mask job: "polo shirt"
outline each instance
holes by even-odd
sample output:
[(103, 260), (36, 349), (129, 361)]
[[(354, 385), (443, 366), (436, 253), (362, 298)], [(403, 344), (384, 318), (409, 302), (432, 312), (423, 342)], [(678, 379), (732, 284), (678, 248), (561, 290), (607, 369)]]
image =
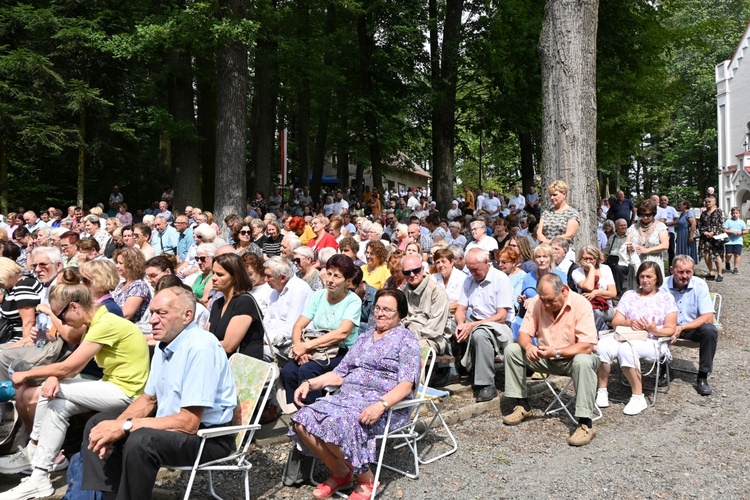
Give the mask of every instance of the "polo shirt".
[(714, 313), (714, 306), (710, 295), (708, 286), (703, 279), (692, 277), (685, 289), (681, 291), (674, 287), (674, 281), (672, 275), (664, 281), (661, 289), (669, 292), (675, 300), (678, 310), (678, 325), (683, 325), (689, 323), (702, 315), (710, 312)]
[(497, 309), (504, 308), (508, 310), (505, 322), (512, 322), (514, 318), (513, 289), (511, 282), (507, 275), (491, 266), (483, 281), (477, 282), (472, 275), (468, 275), (465, 280), (458, 301), (459, 305), (465, 307), (472, 311), (472, 317), (482, 320), (497, 314)]

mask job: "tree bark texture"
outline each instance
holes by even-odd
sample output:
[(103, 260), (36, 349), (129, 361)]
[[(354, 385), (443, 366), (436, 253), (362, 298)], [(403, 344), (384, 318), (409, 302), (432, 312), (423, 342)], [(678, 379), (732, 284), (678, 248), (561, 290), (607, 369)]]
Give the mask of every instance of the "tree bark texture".
[[(367, 13), (362, 13), (358, 21), (358, 35), (360, 58), (360, 73), (363, 98), (365, 102), (364, 119), (371, 164), (373, 181), (373, 187), (382, 192), (382, 157), (379, 134), (379, 128), (376, 113), (372, 106), (372, 102), (375, 102), (371, 70), (371, 59), (374, 43), (372, 31), (368, 25)], [(357, 185), (357, 189), (361, 190), (361, 186)]]
[(83, 207), (84, 203), (85, 172), (86, 150), (86, 109), (81, 106), (79, 120), (79, 139), (80, 141), (78, 149), (78, 161), (77, 184), (77, 206)]
[[(229, 40), (218, 49), (218, 59), (216, 150), (216, 170), (215, 213), (217, 221), (223, 221), (227, 215), (234, 213), (242, 218), (246, 212), (247, 193), (246, 188), (246, 113), (248, 74), (247, 51), (245, 45), (236, 41)], [(232, 16), (242, 15), (242, 0), (229, 0), (224, 6), (229, 8)]]
[(251, 132), (251, 159), (250, 163), (251, 171), (250, 187), (254, 191), (261, 190), (267, 198), (271, 194), (274, 182), (279, 172), (279, 163), (275, 157), (276, 111), (278, 90), (277, 43), (269, 33), (263, 33), (258, 41), (255, 52), (255, 70)]
[(170, 139), (174, 194), (173, 207), (180, 211), (187, 205), (202, 207), (202, 178), (200, 164), (200, 151), (195, 128), (194, 98), (192, 70), (190, 53), (172, 49), (168, 57), (170, 69), (168, 80), (168, 95), (169, 109), (176, 126), (180, 132)]
[(518, 135), (521, 160), (521, 170), (522, 188), (524, 194), (530, 193), (530, 189), (534, 184), (534, 150), (535, 146), (532, 134), (528, 132), (520, 132)]
[(7, 214), (9, 211), (8, 174), (9, 162), (9, 151), (7, 140), (4, 138), (0, 140), (0, 209), (2, 209), (2, 213)]
[(215, 84), (216, 64), (214, 58), (202, 57), (196, 57), (197, 119), (198, 133), (201, 139), (200, 150), (200, 158), (202, 177), (202, 192), (203, 204), (201, 208), (207, 209), (214, 206), (215, 182), (216, 134), (216, 88)]
[(433, 195), (439, 211), (443, 214), (450, 209), (454, 194), (453, 168), (454, 160), (456, 119), (455, 121), (457, 83), (458, 79), (459, 49), (461, 41), (461, 23), (464, 0), (447, 0), (442, 40), (443, 42), (439, 67), (435, 67), (438, 63), (436, 34), (438, 21), (432, 17), (437, 15), (435, 0), (430, 0), (430, 25), (431, 71), (434, 97), (432, 123), (433, 157)]
[[(315, 147), (312, 162), (313, 178), (322, 180), (324, 166), (327, 148), (327, 140), (330, 117), (330, 110), (332, 102), (332, 89), (328, 89), (321, 97), (321, 102), (315, 142)], [(325, 36), (330, 37), (335, 32), (336, 22), (336, 9), (335, 5), (332, 1), (327, 7), (325, 31)], [(323, 59), (323, 63), (324, 67), (329, 67), (333, 64), (332, 51), (332, 47), (326, 43)], [(339, 186), (343, 189), (347, 189), (349, 185), (348, 164), (345, 177), (338, 176), (340, 182)], [(319, 199), (320, 189), (318, 186), (318, 192), (314, 191), (316, 186), (313, 182), (313, 195), (314, 199)]]
[[(598, 0), (547, 0), (539, 46), (543, 85), (542, 98), (542, 173), (545, 187), (558, 178), (569, 184), (568, 203), (580, 212), (580, 228), (574, 243), (577, 249), (585, 244), (596, 243), (596, 131), (597, 115), (596, 92), (596, 45)], [(549, 204), (549, 198), (543, 195), (544, 203)]]

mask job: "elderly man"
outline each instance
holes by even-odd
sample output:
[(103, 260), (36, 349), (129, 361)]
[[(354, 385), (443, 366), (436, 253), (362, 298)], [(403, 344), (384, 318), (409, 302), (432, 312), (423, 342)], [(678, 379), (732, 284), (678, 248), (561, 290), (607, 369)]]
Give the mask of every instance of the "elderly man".
[[(694, 261), (689, 255), (677, 255), (670, 269), (672, 275), (662, 284), (662, 289), (672, 294), (678, 307), (678, 323), (674, 337), (699, 343), (699, 362), (697, 380), (697, 392), (704, 397), (711, 394), (712, 390), (707, 381), (708, 375), (712, 372), (713, 362), (717, 347), (718, 332), (714, 322), (714, 305), (709, 293), (708, 287), (704, 280), (694, 277)], [(666, 379), (659, 382), (665, 385)]]
[[(595, 436), (592, 422), (597, 384), (597, 370), (601, 362), (594, 350), (598, 340), (592, 307), (587, 299), (569, 289), (556, 274), (547, 274), (538, 281), (538, 296), (527, 302), (527, 311), (520, 329), (517, 343), (508, 345), (505, 351), (505, 397), (515, 400), (514, 411), (502, 419), (506, 425), (517, 425), (531, 416), (526, 380), (527, 368), (534, 371), (572, 377), (576, 393), (575, 415), (579, 424), (568, 440), (570, 446), (586, 446)], [(533, 337), (537, 339), (537, 346), (532, 343)]]
[(407, 230), (409, 238), (411, 242), (417, 242), (420, 246), (423, 252), (428, 252), (432, 246), (433, 242), (431, 237), (424, 234), (421, 231), (419, 223), (410, 223)]
[(521, 187), (516, 186), (514, 190), (514, 196), (509, 199), (508, 206), (510, 210), (511, 214), (517, 214), (522, 211), (524, 211), (526, 206), (526, 198), (523, 196)]
[[(101, 413), (91, 418), (85, 428), (84, 441), (89, 447), (83, 451), (83, 489), (100, 491), (116, 493), (116, 499), (125, 500), (151, 498), (158, 471), (162, 464), (180, 466), (193, 465), (202, 442), (196, 433), (199, 429), (226, 426), (231, 423), (237, 400), (234, 376), (230, 369), (225, 351), (214, 336), (198, 327), (193, 320), (196, 303), (193, 294), (182, 288), (173, 287), (160, 291), (150, 303), (152, 334), (158, 343), (151, 364), (151, 369), (144, 393), (119, 415)], [(203, 461), (225, 457), (235, 449), (235, 436), (231, 434), (208, 440), (203, 448)]]
[[(478, 392), (476, 402), (490, 401), (498, 395), (494, 384), (495, 378), (495, 356), (500, 355), (507, 344), (512, 341), (512, 333), (509, 325), (514, 319), (514, 301), (512, 285), (507, 275), (490, 265), (489, 254), (480, 248), (474, 248), (466, 253), (465, 262), (471, 276), (465, 280), (459, 299), (455, 317), (457, 324), (455, 335), (458, 343), (467, 342), (466, 352), (460, 363), (468, 370), (474, 372), (474, 385)], [(472, 316), (466, 317), (470, 310)]]
[(23, 214), (23, 219), (29, 232), (32, 233), (36, 230), (42, 227), (46, 227), (46, 224), (39, 219), (34, 211), (28, 211)]
[(193, 230), (190, 226), (190, 218), (186, 215), (178, 215), (175, 220), (175, 228), (178, 233), (178, 240), (176, 252), (179, 262), (184, 262), (190, 249), (195, 243), (193, 236)]
[(467, 252), (474, 248), (479, 248), (487, 252), (492, 252), (498, 249), (498, 243), (496, 239), (487, 235), (485, 222), (480, 220), (475, 220), (470, 224), (471, 234), (474, 240), (468, 243), (466, 247)]
[(623, 191), (618, 189), (615, 200), (611, 200), (610, 208), (607, 213), (607, 218), (611, 220), (623, 219), (627, 221), (628, 226), (632, 224), (635, 220), (636, 212), (636, 206), (630, 199), (626, 199)]
[(264, 326), (272, 346), (265, 346), (269, 350), (263, 353), (270, 359), (274, 359), (275, 354), (287, 359), (292, 342), (292, 330), (295, 323), (301, 316), (307, 302), (314, 292), (304, 280), (297, 277), (289, 261), (283, 257), (276, 256), (269, 259), (264, 263), (264, 270), (265, 280), (271, 288), (268, 311), (263, 320)]
[(160, 214), (155, 217), (154, 222), (154, 227), (155, 231), (152, 232), (150, 243), (154, 248), (156, 255), (165, 254), (176, 255), (179, 242), (178, 230), (168, 224), (168, 220)]
[[(625, 244), (628, 225), (626, 219), (618, 219), (615, 223), (615, 232), (609, 238), (604, 250), (605, 253), (608, 257), (607, 262), (610, 266), (614, 277), (617, 291), (618, 298), (627, 290), (626, 285), (629, 269), (627, 265), (623, 265), (620, 256), (620, 248)], [(616, 265), (610, 265), (615, 262), (614, 258), (618, 259)]]
[(172, 213), (168, 209), (168, 205), (166, 201), (161, 201), (159, 204), (159, 209), (158, 213), (155, 213), (154, 216), (160, 216), (165, 219), (167, 223), (171, 223), (173, 219)]
[(431, 278), (424, 270), (422, 259), (417, 255), (407, 255), (401, 261), (402, 271), (404, 275), (405, 283), (403, 290), (409, 306), (407, 315), (403, 320), (403, 325), (414, 333), (417, 337), (421, 347), (430, 346), (440, 355), (445, 353), (451, 333), (447, 328), (449, 323), (450, 301), (444, 288)]
[(496, 217), (500, 212), (503, 207), (502, 200), (496, 196), (496, 190), (490, 190), (488, 196), (483, 201), (482, 207), (490, 216)]

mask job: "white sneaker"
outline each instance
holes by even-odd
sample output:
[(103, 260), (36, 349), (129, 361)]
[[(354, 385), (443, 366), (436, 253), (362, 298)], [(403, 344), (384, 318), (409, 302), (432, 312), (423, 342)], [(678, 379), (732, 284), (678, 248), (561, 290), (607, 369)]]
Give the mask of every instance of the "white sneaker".
[(26, 449), (19, 446), (19, 451), (12, 455), (0, 457), (0, 474), (14, 474), (19, 473), (27, 469), (31, 468), (30, 456), (28, 458)]
[(596, 400), (595, 405), (600, 408), (605, 408), (610, 406), (608, 398), (608, 390), (605, 388), (598, 388), (596, 395)]
[(624, 414), (633, 416), (638, 414), (647, 409), (648, 405), (644, 395), (632, 395), (630, 400), (628, 404), (624, 407), (623, 412)]
[(16, 487), (0, 494), (0, 500), (26, 500), (34, 498), (41, 498), (48, 497), (54, 494), (55, 490), (48, 476), (44, 476), (35, 480), (31, 477), (22, 479), (21, 483)]

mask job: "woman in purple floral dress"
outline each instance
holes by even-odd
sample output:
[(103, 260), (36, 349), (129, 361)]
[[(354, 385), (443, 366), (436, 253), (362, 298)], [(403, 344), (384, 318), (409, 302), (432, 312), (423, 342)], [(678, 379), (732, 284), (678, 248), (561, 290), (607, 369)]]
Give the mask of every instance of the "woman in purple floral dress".
[[(376, 462), (376, 436), (384, 431), (387, 408), (403, 400), (412, 398), (412, 393), (420, 372), (420, 351), (415, 334), (399, 324), (408, 311), (406, 299), (401, 290), (383, 289), (376, 293), (374, 312), (376, 326), (360, 336), (335, 370), (301, 383), (294, 395), (296, 404), (303, 407), (294, 416), (290, 436), (303, 447), (303, 452), (316, 456), (330, 469), (331, 475), (313, 491), (313, 495), (319, 499), (331, 497), (336, 490), (350, 487), (353, 483), (353, 475), (357, 475), (357, 486), (349, 497), (356, 500), (369, 498), (374, 486), (374, 478), (369, 465)], [(302, 402), (310, 390), (319, 390), (328, 386), (341, 387), (340, 392), (335, 395), (319, 399), (310, 406), (303, 406)], [(395, 410), (390, 424), (392, 428), (400, 427), (408, 421), (410, 409)]]

